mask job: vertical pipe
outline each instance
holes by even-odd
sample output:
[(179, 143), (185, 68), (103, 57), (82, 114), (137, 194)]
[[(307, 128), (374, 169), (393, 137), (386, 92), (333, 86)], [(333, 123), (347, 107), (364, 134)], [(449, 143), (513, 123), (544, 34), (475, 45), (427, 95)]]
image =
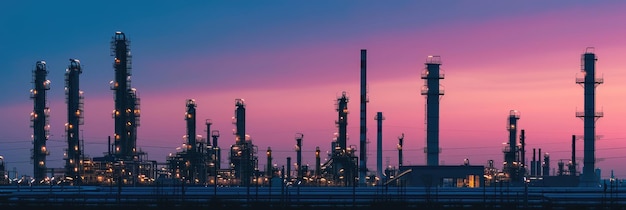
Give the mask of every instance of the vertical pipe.
[(109, 157), (110, 156), (112, 152), (111, 149), (112, 145), (111, 144), (111, 136), (108, 136), (108, 151), (107, 149), (108, 153)]
[(206, 134), (207, 146), (212, 146), (210, 136), (211, 138), (211, 129), (212, 121), (211, 119), (207, 119), (205, 120), (206, 130), (204, 131), (208, 132)]
[(542, 164), (543, 162), (541, 158), (541, 148), (539, 148), (538, 151), (538, 157), (536, 165), (536, 174), (537, 176), (541, 176), (542, 174)]
[(378, 177), (381, 178), (383, 177), (382, 156), (382, 120), (384, 120), (384, 118), (382, 114), (382, 112), (377, 112), (377, 114), (375, 118), (376, 121), (377, 119), (377, 169)]
[(576, 171), (576, 153), (575, 155), (576, 149), (576, 144), (575, 146), (576, 136), (574, 135), (572, 135), (572, 141), (571, 146), (572, 150), (571, 157), (571, 163), (569, 171), (570, 171), (570, 175), (575, 176), (576, 176), (577, 172)]
[(297, 134), (296, 135), (296, 143), (297, 141), (296, 148), (296, 170), (297, 180), (300, 181), (301, 181), (302, 177), (302, 162), (301, 153), (303, 134), (299, 133)]
[(211, 135), (213, 139), (213, 146), (215, 157), (215, 162), (216, 170), (221, 168), (221, 153), (220, 149), (218, 145), (218, 137), (220, 136), (219, 131), (220, 130), (212, 130), (211, 133)]
[(398, 136), (399, 141), (398, 146), (398, 155), (399, 167), (402, 167), (403, 165), (403, 148), (404, 133), (402, 133), (402, 134), (399, 138)]
[(316, 147), (315, 156), (316, 165), (315, 172), (315, 178), (318, 179), (320, 178), (321, 172), (321, 165), (320, 154), (320, 150), (319, 146)]
[[(522, 169), (526, 169), (526, 134), (524, 131), (524, 129), (522, 129), (519, 137), (520, 141), (521, 148), (520, 151), (520, 161), (522, 164)], [(526, 171), (524, 171), (524, 173), (525, 175)]]
[(439, 104), (440, 96), (444, 94), (442, 89), (440, 89), (439, 79), (443, 79), (443, 74), (440, 73), (440, 66), (441, 64), (439, 56), (429, 56), (426, 65), (426, 71), (423, 73), (421, 78), (425, 80), (426, 86), (422, 90), (421, 94), (426, 96), (426, 140), (427, 166), (437, 166), (439, 163), (439, 154), (440, 150), (439, 145)]
[(531, 163), (531, 176), (536, 176), (536, 148), (533, 148), (533, 157)]
[(367, 53), (366, 49), (361, 49), (361, 63), (360, 61), (361, 69), (361, 87), (360, 85), (361, 91), (360, 100), (361, 104), (360, 108), (360, 158), (359, 179), (360, 185), (365, 185), (365, 178), (367, 170), (367, 148), (366, 150), (367, 143), (366, 134), (367, 130), (366, 125), (366, 105), (368, 101), (367, 95), (366, 76), (366, 61)]
[(285, 176), (288, 182), (289, 180), (290, 182), (291, 176), (291, 157), (287, 157), (286, 160), (287, 158), (287, 164), (286, 169)]
[(270, 178), (270, 180), (273, 176), (272, 157), (272, 151), (270, 147), (268, 147), (267, 152), (267, 160), (266, 177)]

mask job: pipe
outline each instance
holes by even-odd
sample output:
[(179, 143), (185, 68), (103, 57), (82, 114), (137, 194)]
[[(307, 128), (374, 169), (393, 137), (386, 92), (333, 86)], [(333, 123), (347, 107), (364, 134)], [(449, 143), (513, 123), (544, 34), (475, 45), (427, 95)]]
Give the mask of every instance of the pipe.
[(383, 154), (382, 147), (382, 122), (384, 119), (382, 112), (377, 112), (377, 115), (375, 116), (375, 120), (377, 120), (377, 169), (378, 177), (383, 178), (384, 174), (382, 163), (382, 152)]
[(360, 185), (365, 185), (366, 178), (365, 178), (367, 170), (367, 148), (366, 150), (367, 143), (367, 139), (366, 134), (367, 130), (366, 126), (366, 105), (368, 101), (367, 95), (366, 78), (366, 61), (367, 53), (366, 49), (361, 49), (361, 91), (360, 100), (361, 104), (360, 115), (360, 158), (359, 179)]

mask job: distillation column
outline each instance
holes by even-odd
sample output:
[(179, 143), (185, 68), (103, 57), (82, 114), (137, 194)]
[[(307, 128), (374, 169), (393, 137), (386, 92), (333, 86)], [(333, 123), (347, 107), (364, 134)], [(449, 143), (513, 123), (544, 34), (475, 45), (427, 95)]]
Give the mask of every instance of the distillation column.
[(367, 134), (366, 119), (366, 105), (368, 102), (367, 92), (366, 75), (366, 63), (367, 53), (366, 49), (361, 49), (361, 63), (360, 61), (361, 70), (360, 103), (360, 150), (360, 156), (359, 179), (360, 185), (364, 186), (366, 181), (367, 163), (367, 139), (366, 132)]
[(437, 166), (439, 163), (439, 155), (440, 151), (439, 144), (439, 101), (441, 96), (444, 95), (444, 91), (440, 86), (439, 81), (444, 78), (444, 74), (440, 70), (441, 61), (439, 56), (429, 56), (426, 63), (426, 69), (421, 73), (421, 78), (425, 80), (425, 86), (422, 86), (421, 95), (426, 95), (426, 147), (425, 149), (427, 161), (426, 160), (428, 166)]
[(595, 63), (597, 60), (597, 56), (593, 53), (594, 48), (587, 48), (585, 53), (582, 56), (581, 70), (584, 75), (584, 78), (576, 78), (576, 83), (582, 85), (584, 89), (584, 112), (576, 112), (576, 117), (583, 118), (584, 122), (584, 147), (583, 168), (581, 180), (581, 186), (596, 186), (599, 180), (595, 173), (595, 142), (596, 138), (595, 129), (595, 123), (598, 118), (603, 117), (603, 112), (595, 112), (595, 89), (598, 85), (603, 83), (603, 78), (595, 78)]
[(48, 118), (50, 109), (47, 106), (46, 95), (46, 91), (50, 89), (50, 81), (46, 79), (48, 73), (45, 61), (36, 61), (36, 67), (33, 71), (33, 84), (34, 88), (30, 90), (30, 98), (33, 99), (34, 105), (34, 110), (30, 113), (31, 122), (31, 126), (33, 129), (33, 147), (32, 154), (34, 179), (38, 181), (45, 179), (47, 170), (46, 163), (46, 157), (49, 153), (46, 147), (46, 142), (49, 137), (49, 131), (50, 127)]
[(382, 154), (382, 122), (384, 119), (382, 112), (377, 112), (377, 116), (376, 114), (375, 119), (377, 122), (377, 173), (379, 178), (382, 178), (384, 173), (383, 169), (382, 160), (383, 155)]
[(186, 161), (189, 161), (189, 164), (187, 168), (187, 177), (184, 177), (188, 180), (194, 181), (195, 179), (199, 179), (200, 183), (204, 183), (204, 177), (197, 177), (200, 173), (200, 155), (197, 151), (196, 136), (196, 104), (194, 99), (188, 99), (186, 103), (185, 122), (186, 120), (187, 133), (185, 137), (187, 141), (186, 144), (186, 151), (188, 155)]
[[(336, 110), (338, 113), (338, 119), (336, 123), (338, 127), (338, 134), (336, 142), (336, 146), (338, 147), (339, 151), (345, 151), (347, 148), (347, 124), (348, 120), (347, 119), (348, 111), (347, 104), (349, 99), (347, 98), (346, 93), (347, 92), (342, 92), (342, 96), (341, 97), (337, 99), (337, 104)], [(337, 149), (335, 148), (336, 153)]]
[(211, 132), (211, 136), (213, 141), (212, 145), (213, 145), (214, 154), (215, 158), (214, 157), (215, 165), (215, 169), (218, 170), (221, 168), (221, 151), (219, 146), (218, 145), (218, 139), (220, 135), (219, 130), (212, 130)]
[(70, 59), (70, 64), (66, 70), (65, 79), (66, 85), (65, 90), (66, 96), (66, 100), (68, 107), (67, 117), (68, 122), (66, 123), (65, 128), (68, 146), (66, 152), (65, 177), (72, 177), (75, 183), (81, 183), (82, 161), (82, 149), (80, 139), (79, 137), (80, 127), (83, 123), (83, 96), (82, 92), (79, 88), (79, 76), (82, 72), (80, 61), (76, 59)]
[(509, 140), (508, 145), (506, 145), (503, 151), (505, 156), (504, 169), (505, 173), (509, 174), (509, 176), (512, 182), (516, 182), (521, 181), (519, 174), (519, 166), (517, 160), (518, 149), (517, 144), (517, 122), (521, 116), (517, 110), (510, 110), (508, 121), (507, 129), (509, 132)]
[(236, 143), (231, 146), (231, 165), (235, 172), (235, 177), (240, 181), (243, 186), (250, 186), (250, 178), (253, 174), (255, 167), (255, 157), (253, 156), (254, 150), (251, 140), (248, 139), (245, 130), (245, 105), (243, 99), (236, 99), (235, 110), (235, 117), (233, 118), (233, 122), (236, 126), (235, 133), (235, 137)]
[(111, 43), (112, 56), (115, 56), (113, 65), (115, 70), (115, 80), (111, 82), (111, 88), (115, 94), (115, 109), (113, 112), (113, 117), (115, 121), (114, 147), (115, 157), (122, 160), (133, 160), (136, 153), (136, 134), (139, 118), (139, 99), (134, 88), (131, 88), (130, 82), (131, 70), (131, 55), (129, 46), (130, 42), (122, 32), (116, 32)]

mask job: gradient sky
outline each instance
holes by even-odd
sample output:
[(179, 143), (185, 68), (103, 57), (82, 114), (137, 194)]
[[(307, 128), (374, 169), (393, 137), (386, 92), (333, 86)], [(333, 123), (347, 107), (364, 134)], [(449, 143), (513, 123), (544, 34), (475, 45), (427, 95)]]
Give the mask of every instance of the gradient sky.
[[(424, 98), (419, 91), (423, 84), (420, 75), (428, 55), (441, 55), (445, 79), (441, 81), (446, 92), (441, 100), (440, 127), (441, 164), (460, 165), (468, 157), (471, 164), (484, 165), (491, 159), (501, 169), (503, 142), (507, 141), (506, 121), (510, 110), (519, 110), (521, 114), (518, 126), (526, 131), (528, 161), (532, 156), (532, 148), (540, 148), (551, 155), (551, 168), (556, 168), (559, 160), (570, 160), (571, 135), (583, 135), (583, 121), (575, 117), (575, 111), (583, 111), (583, 88), (574, 81), (580, 76), (580, 57), (587, 47), (594, 47), (597, 57), (597, 75), (604, 78), (605, 83), (597, 87), (597, 108), (606, 116), (597, 121), (596, 157), (605, 179), (613, 169), (617, 177), (626, 178), (626, 170), (621, 163), (626, 159), (626, 134), (621, 125), (626, 113), (626, 63), (623, 58), (626, 53), (626, 3), (621, 1), (392, 1), (206, 1), (21, 1), (9, 0), (0, 2), (0, 71), (2, 75), (0, 85), (0, 151), (9, 169), (16, 168), (20, 174), (33, 175), (29, 155), (32, 148), (29, 115), (34, 106), (29, 96), (35, 63), (39, 60), (47, 61), (52, 88), (48, 92), (51, 129), (49, 167), (63, 167), (63, 150), (66, 146), (63, 126), (67, 119), (64, 92), (64, 73), (70, 58), (80, 59), (82, 65), (81, 88), (85, 93), (85, 123), (82, 127), (86, 155), (100, 157), (106, 150), (107, 137), (113, 134), (113, 94), (108, 84), (114, 77), (109, 42), (116, 31), (123, 31), (131, 41), (133, 59), (132, 86), (137, 88), (142, 107), (141, 125), (138, 129), (138, 147), (149, 154), (149, 159), (162, 162), (182, 144), (185, 133), (184, 111), (186, 99), (197, 99), (198, 132), (204, 136), (204, 119), (213, 119), (213, 128), (221, 132), (220, 145), (224, 150), (234, 143), (232, 118), (236, 98), (245, 99), (247, 111), (247, 131), (259, 151), (259, 167), (266, 166), (264, 151), (272, 146), (275, 163), (284, 165), (288, 156), (294, 157), (295, 133), (303, 133), (303, 164), (314, 164), (315, 146), (327, 152), (336, 129), (334, 103), (343, 90), (350, 96), (348, 123), (349, 145), (359, 145), (360, 49), (367, 49), (369, 102), (367, 106), (368, 168), (376, 171), (376, 112), (383, 112), (384, 165), (397, 166), (397, 137), (405, 133), (404, 164), (425, 164)], [(583, 141), (577, 141), (577, 153), (582, 171)], [(224, 152), (222, 167), (226, 166), (228, 153)]]

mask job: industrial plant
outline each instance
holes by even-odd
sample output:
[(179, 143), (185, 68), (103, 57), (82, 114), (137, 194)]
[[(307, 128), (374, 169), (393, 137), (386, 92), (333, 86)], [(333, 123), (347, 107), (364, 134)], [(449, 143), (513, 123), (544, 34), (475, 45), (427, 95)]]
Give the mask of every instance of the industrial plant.
[[(523, 120), (522, 110), (513, 109), (501, 115), (507, 120), (508, 141), (502, 147), (502, 160), (491, 160), (483, 165), (472, 165), (468, 160), (462, 165), (442, 165), (439, 158), (441, 151), (439, 133), (440, 103), (445, 91), (440, 83), (445, 77), (440, 56), (428, 56), (420, 76), (424, 83), (420, 93), (425, 97), (424, 123), (426, 131), (424, 152), (426, 159), (426, 165), (405, 164), (403, 156), (404, 134), (399, 134), (397, 147), (398, 163), (383, 165), (382, 142), (389, 140), (382, 137), (384, 116), (382, 111), (377, 111), (373, 118), (377, 122), (376, 133), (376, 168), (368, 168), (367, 139), (368, 98), (367, 91), (367, 49), (360, 49), (360, 126), (359, 148), (348, 143), (348, 120), (352, 110), (348, 105), (351, 99), (344, 90), (335, 100), (336, 129), (327, 158), (323, 158), (318, 145), (315, 151), (315, 165), (310, 167), (302, 162), (302, 148), (306, 141), (306, 133), (294, 132), (296, 162), (291, 164), (291, 157), (287, 157), (287, 165), (279, 166), (272, 156), (271, 144), (266, 151), (267, 167), (259, 167), (259, 147), (246, 131), (246, 101), (240, 98), (234, 99), (233, 132), (232, 136), (211, 128), (213, 121), (209, 116), (198, 116), (197, 110), (207, 108), (192, 98), (181, 102), (181, 122), (187, 126), (179, 148), (172, 148), (164, 163), (148, 159), (147, 152), (137, 147), (137, 129), (140, 125), (141, 108), (137, 90), (131, 85), (132, 67), (130, 41), (123, 32), (115, 32), (111, 41), (111, 53), (114, 76), (110, 84), (114, 97), (114, 106), (111, 114), (114, 126), (113, 135), (108, 137), (106, 152), (101, 157), (91, 157), (85, 153), (80, 131), (84, 121), (84, 98), (80, 86), (80, 75), (84, 69), (78, 59), (70, 58), (65, 74), (65, 96), (68, 114), (64, 128), (67, 146), (63, 155), (65, 167), (57, 169), (47, 167), (46, 158), (50, 155), (45, 145), (50, 133), (48, 99), (46, 93), (50, 88), (50, 81), (45, 77), (49, 74), (45, 60), (36, 61), (30, 94), (34, 107), (30, 117), (33, 130), (31, 157), (33, 165), (33, 176), (24, 184), (9, 176), (5, 157), (0, 156), (0, 185), (36, 186), (72, 186), (119, 187), (121, 193), (122, 187), (163, 186), (200, 186), (207, 191), (215, 190), (214, 195), (238, 187), (245, 187), (249, 196), (251, 187), (266, 189), (271, 201), (272, 187), (284, 191), (290, 187), (300, 190), (321, 187), (328, 189), (354, 189), (354, 194), (372, 189), (412, 187), (421, 187), (428, 189), (425, 196), (430, 196), (430, 189), (445, 188), (482, 189), (486, 197), (486, 189), (505, 186), (526, 188), (541, 187), (596, 187), (602, 185), (595, 166), (595, 121), (604, 114), (595, 110), (595, 87), (603, 83), (603, 79), (595, 76), (595, 64), (597, 57), (591, 48), (587, 48), (582, 57), (581, 69), (585, 78), (576, 78), (575, 83), (584, 87), (584, 111), (575, 114), (584, 120), (584, 149), (582, 171), (577, 171), (575, 147), (576, 135), (572, 136), (571, 160), (558, 161), (558, 173), (550, 174), (551, 164), (549, 153), (538, 148), (532, 148), (532, 161), (526, 162), (527, 152), (526, 131), (518, 126), (518, 121)], [(198, 129), (198, 119), (204, 122), (205, 130)], [(229, 144), (230, 148), (225, 149), (219, 146)], [(373, 191), (377, 195), (382, 196), (383, 192)], [(501, 166), (495, 163), (503, 161)]]

